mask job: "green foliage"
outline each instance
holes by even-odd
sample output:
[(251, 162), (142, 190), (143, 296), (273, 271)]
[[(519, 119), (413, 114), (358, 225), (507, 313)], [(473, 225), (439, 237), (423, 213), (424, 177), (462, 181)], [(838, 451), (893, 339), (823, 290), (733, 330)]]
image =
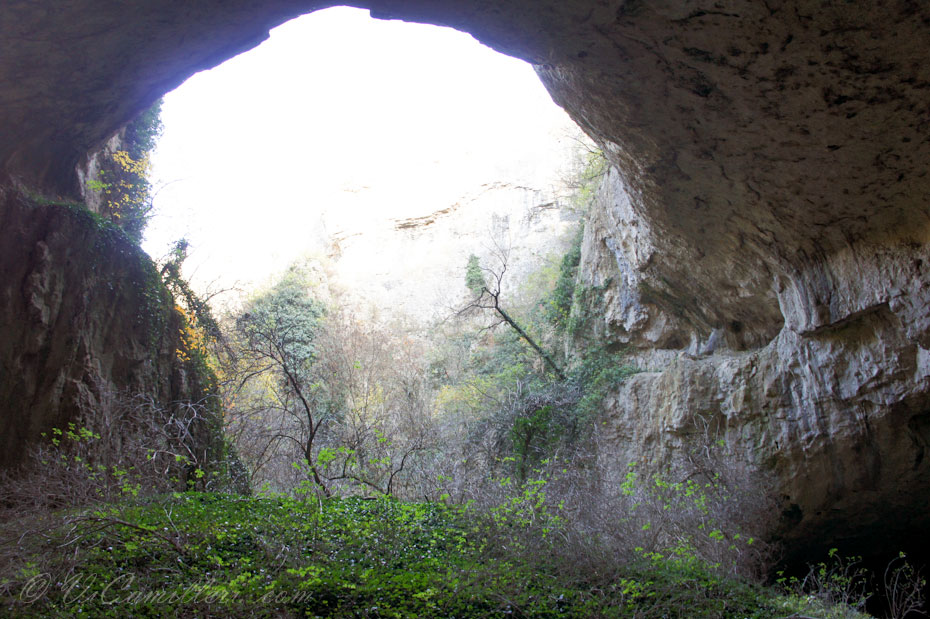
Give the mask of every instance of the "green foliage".
[(153, 206), (152, 186), (149, 179), (150, 165), (150, 156), (163, 129), (160, 118), (161, 104), (161, 99), (126, 126), (120, 150), (115, 152), (101, 163), (98, 177), (87, 181), (86, 188), (100, 194), (101, 199), (101, 215), (120, 227), (136, 243), (141, 242), (143, 231)]
[[(206, 363), (202, 340), (206, 337), (215, 338), (218, 333), (218, 327), (207, 302), (196, 295), (181, 274), (181, 267), (186, 255), (187, 245), (185, 240), (178, 241), (170, 259), (159, 269), (139, 247), (136, 238), (131, 237), (125, 229), (109, 218), (89, 210), (84, 204), (56, 202), (33, 195), (31, 199), (41, 206), (58, 209), (67, 214), (92, 243), (87, 243), (93, 250), (84, 258), (92, 271), (112, 280), (106, 283), (107, 289), (120, 295), (121, 302), (134, 309), (136, 326), (147, 336), (145, 343), (154, 356), (166, 339), (173, 340), (176, 333), (168, 326), (175, 323), (174, 318), (180, 319), (181, 335), (184, 341), (178, 352), (182, 361), (196, 361), (196, 367), (191, 366), (205, 392), (209, 392), (215, 378)], [(202, 330), (205, 335), (195, 335), (193, 330)], [(176, 300), (184, 307), (175, 307)], [(181, 315), (177, 315), (176, 309), (182, 309)]]
[[(31, 552), (4, 581), (3, 605), (16, 616), (176, 616), (481, 617), (511, 615), (530, 617), (783, 617), (792, 609), (773, 591), (721, 576), (686, 554), (667, 556), (649, 554), (626, 564), (622, 571), (602, 574), (564, 564), (559, 554), (540, 551), (558, 547), (566, 519), (558, 506), (549, 506), (545, 480), (537, 480), (484, 517), (468, 509), (433, 503), (404, 503), (393, 500), (330, 499), (306, 502), (280, 496), (246, 497), (195, 493), (173, 493), (154, 500), (127, 499), (124, 503), (69, 515), (60, 527), (28, 540)], [(61, 543), (72, 549), (67, 555), (42, 553)]]
[(867, 602), (874, 597), (876, 586), (886, 610), (886, 616), (895, 619), (901, 619), (917, 615), (925, 616), (925, 594), (927, 582), (920, 571), (908, 562), (905, 553), (899, 552), (898, 556), (890, 561), (879, 580), (862, 565), (862, 558), (855, 556), (843, 557), (836, 548), (831, 548), (825, 559), (809, 566), (807, 574), (802, 577), (787, 574), (782, 571), (777, 572), (776, 584), (784, 589), (787, 596), (807, 614), (814, 614), (825, 619), (855, 619), (869, 617), (865, 613)]
[[(187, 240), (181, 239), (175, 245), (169, 257), (152, 279), (147, 288), (153, 291), (157, 289), (167, 292), (166, 296), (175, 303), (171, 309), (179, 322), (179, 346), (175, 352), (177, 360), (183, 363), (192, 378), (191, 385), (195, 391), (194, 397), (200, 401), (204, 408), (203, 447), (207, 450), (212, 467), (211, 475), (226, 478), (221, 485), (242, 487), (241, 482), (233, 482), (232, 478), (241, 476), (233, 471), (241, 468), (235, 449), (224, 434), (223, 421), (223, 408), (219, 394), (219, 380), (216, 373), (214, 346), (221, 337), (219, 326), (207, 301), (194, 292), (188, 281), (182, 275), (182, 265), (187, 256)], [(198, 488), (201, 484), (203, 478), (196, 478)]]
[(590, 422), (599, 415), (604, 398), (619, 387), (626, 379), (640, 371), (640, 370), (626, 361), (624, 352), (609, 352), (602, 348), (595, 348), (582, 357), (579, 364), (573, 369), (572, 378), (581, 388), (581, 396), (576, 405), (576, 413), (579, 419)]
[(926, 617), (926, 603), (927, 581), (923, 574), (922, 569), (915, 567), (909, 563), (904, 552), (899, 552), (898, 557), (889, 562), (882, 576), (882, 588), (890, 616), (896, 618), (904, 618), (912, 614), (922, 614)]
[[(478, 443), (480, 435), (490, 439), (495, 458), (489, 467), (506, 470), (522, 483), (533, 467), (560, 450), (580, 448), (600, 411), (604, 398), (637, 370), (624, 361), (624, 352), (609, 352), (600, 346), (582, 347), (575, 358), (563, 359), (559, 364), (570, 368), (557, 377), (545, 371), (538, 354), (515, 329), (501, 329), (483, 337), (473, 337), (463, 372), (439, 388), (438, 407), (445, 414), (454, 414), (468, 420), (470, 440)], [(582, 233), (580, 229), (560, 262), (557, 277), (534, 279), (547, 284), (540, 289), (524, 292), (524, 305), (515, 307), (513, 313), (538, 344), (550, 350), (564, 349), (559, 340), (587, 326), (600, 308), (605, 287), (587, 288), (576, 285), (577, 272), (580, 262)], [(472, 255), (466, 270), (467, 279), (476, 294), (483, 290), (484, 280), (477, 257)]]
[(298, 268), (291, 268), (272, 288), (252, 299), (237, 318), (237, 330), (245, 339), (246, 351), (276, 362), (284, 380), (302, 381), (310, 378), (310, 369), (316, 356), (316, 340), (321, 328), (321, 320), (325, 312), (325, 306), (311, 295), (305, 275)]
[(53, 201), (41, 198), (36, 198), (37, 203), (44, 206), (64, 206), (76, 220), (86, 222), (92, 226), (96, 231), (101, 233), (97, 242), (99, 246), (102, 240), (114, 240), (119, 239), (127, 241), (133, 240), (118, 226), (109, 219), (88, 209), (86, 205), (82, 203), (60, 202)]
[(786, 594), (796, 601), (806, 612), (816, 613), (826, 619), (852, 619), (856, 617), (864, 617), (866, 603), (871, 595), (869, 588), (869, 574), (861, 565), (861, 557), (842, 557), (835, 548), (829, 551), (827, 559), (809, 567), (808, 573), (802, 578), (786, 575), (781, 571), (777, 573), (776, 584), (784, 588)]
[(326, 309), (323, 303), (313, 296), (309, 273), (298, 264), (290, 268), (269, 288), (253, 296), (231, 320), (232, 324), (227, 331), (227, 347), (220, 357), (221, 377), (226, 386), (227, 429), (239, 437), (252, 436), (244, 456), (254, 471), (265, 465), (269, 457), (277, 458), (282, 451), (279, 446), (283, 441), (289, 444), (287, 466), (297, 461), (299, 471), (307, 473), (317, 487), (329, 493), (317, 467), (317, 452), (321, 430), (329, 419), (339, 412), (338, 395), (322, 388), (317, 375), (320, 341)]
[(67, 200), (57, 196), (53, 197), (41, 194), (33, 190), (25, 189), (24, 196), (30, 202), (39, 206), (55, 206), (68, 208), (72, 210), (78, 211), (82, 210), (90, 213), (85, 204), (71, 200)]
[(182, 274), (182, 268), (188, 254), (188, 241), (182, 238), (176, 242), (166, 261), (161, 268), (161, 276), (165, 284), (175, 297), (183, 304), (190, 321), (203, 330), (207, 337), (215, 339), (220, 336), (219, 326), (207, 301), (196, 294)]
[(609, 167), (609, 163), (602, 150), (590, 150), (585, 155), (582, 169), (573, 183), (575, 190), (573, 197), (573, 203), (576, 209), (586, 212), (593, 201), (596, 192)]
[(626, 361), (623, 352), (610, 353), (602, 349), (588, 350), (562, 381), (533, 369), (535, 355), (517, 336), (507, 331), (495, 339), (492, 345), (476, 347), (469, 361), (468, 374), (455, 384), (445, 386), (440, 390), (436, 405), (446, 414), (454, 414), (469, 420), (472, 440), (477, 442), (482, 435), (489, 439), (496, 459), (489, 465), (493, 468), (508, 470), (518, 481), (525, 481), (530, 470), (555, 453), (582, 449), (600, 414), (603, 399), (637, 370)]
[(481, 268), (478, 256), (471, 254), (467, 262), (465, 283), (468, 290), (472, 292), (475, 297), (480, 296), (486, 287), (486, 283), (485, 276)]
[(107, 190), (110, 188), (110, 184), (104, 182), (97, 179), (91, 179), (86, 182), (86, 187), (90, 190), (96, 192), (102, 192)]
[(604, 294), (611, 284), (611, 280), (609, 279), (600, 285), (594, 286), (577, 285), (573, 291), (572, 306), (568, 319), (565, 324), (565, 333), (573, 338), (593, 339), (591, 331), (597, 320), (601, 318), (601, 313), (605, 307)]
[[(550, 436), (556, 433), (549, 431), (553, 415), (553, 406), (548, 404), (538, 408), (527, 415), (519, 417), (514, 421), (509, 433), (512, 445), (512, 449), (515, 459), (520, 465), (517, 470), (518, 477), (521, 482), (526, 479), (526, 468), (528, 460), (532, 457), (534, 451), (545, 451), (551, 441)], [(542, 446), (538, 445), (542, 441)]]
[(583, 234), (583, 228), (576, 235), (569, 250), (562, 258), (559, 269), (559, 274), (554, 288), (545, 304), (545, 316), (555, 327), (560, 332), (564, 332), (569, 323), (573, 303), (575, 295), (577, 272), (581, 256), (581, 245)]
[(163, 99), (159, 99), (150, 107), (139, 115), (126, 126), (125, 139), (130, 157), (134, 159), (140, 159), (151, 153), (155, 148), (164, 128), (161, 119), (161, 110), (163, 103)]

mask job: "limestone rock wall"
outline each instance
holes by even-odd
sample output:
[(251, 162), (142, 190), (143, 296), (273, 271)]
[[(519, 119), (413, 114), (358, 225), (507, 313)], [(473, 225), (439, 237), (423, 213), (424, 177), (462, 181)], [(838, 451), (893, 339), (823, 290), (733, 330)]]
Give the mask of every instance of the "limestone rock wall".
[[(921, 267), (930, 257), (930, 248), (906, 237), (863, 245), (834, 254), (778, 291), (785, 326), (767, 345), (747, 351), (732, 327), (705, 332), (706, 323), (672, 296), (656, 297), (652, 271), (648, 224), (636, 219), (620, 176), (612, 170), (602, 185), (586, 229), (580, 277), (589, 286), (606, 286), (603, 309), (594, 328), (601, 338), (629, 346), (632, 362), (643, 370), (618, 388), (608, 403), (604, 436), (610, 448), (604, 455), (607, 464), (620, 469), (633, 462), (658, 467), (686, 463), (689, 454), (721, 439), (736, 459), (754, 469), (772, 472), (784, 512), (780, 532), (793, 552), (813, 551), (844, 543), (864, 554), (913, 545), (913, 531), (930, 528), (930, 350), (926, 348), (927, 279)], [(816, 296), (837, 301), (816, 306)]]
[[(553, 94), (585, 128), (602, 139), (622, 177), (632, 213), (649, 231), (653, 293), (688, 306), (706, 331), (736, 323), (746, 346), (763, 345), (778, 333), (784, 321), (801, 330), (822, 327), (876, 304), (872, 282), (882, 282), (877, 256), (927, 243), (930, 181), (925, 168), (930, 152), (930, 108), (923, 91), (930, 85), (930, 68), (919, 60), (929, 51), (925, 31), (930, 9), (916, 2), (844, 3), (794, 2), (658, 3), (624, 2), (610, 23), (594, 24), (574, 60), (541, 65), (538, 70)], [(874, 264), (852, 279), (841, 276), (863, 259)]]
[(201, 400), (203, 386), (177, 354), (185, 349), (180, 332), (182, 322), (150, 259), (118, 231), (102, 226), (80, 206), (43, 204), (8, 187), (0, 190), (0, 324), (0, 468), (19, 462), (29, 442), (53, 427), (64, 427), (80, 413), (91, 413), (101, 405), (106, 391), (147, 394), (166, 407), (182, 400)]
[(565, 188), (536, 187), (496, 182), (486, 184), (474, 192), (464, 196), (454, 204), (424, 216), (396, 219), (375, 215), (328, 239), (333, 281), (346, 291), (345, 299), (358, 299), (348, 304), (363, 307), (371, 304), (422, 326), (448, 317), (468, 294), (463, 274), (470, 255), (476, 254), (487, 268), (499, 268), (496, 246), (507, 252), (507, 295), (518, 295), (518, 283), (565, 252), (579, 226), (579, 218), (567, 210), (562, 198), (567, 192)]

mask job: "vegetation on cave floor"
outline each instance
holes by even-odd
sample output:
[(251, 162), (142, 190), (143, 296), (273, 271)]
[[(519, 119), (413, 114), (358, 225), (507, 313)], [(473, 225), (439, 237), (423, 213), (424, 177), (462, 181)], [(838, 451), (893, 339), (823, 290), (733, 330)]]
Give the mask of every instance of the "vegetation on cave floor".
[(771, 589), (724, 576), (687, 552), (647, 553), (608, 565), (592, 565), (585, 556), (566, 557), (559, 517), (538, 506), (512, 503), (483, 516), (464, 507), (433, 503), (410, 503), (387, 498), (301, 499), (278, 496), (246, 496), (189, 492), (174, 493), (71, 513), (65, 526), (31, 536), (18, 574), (5, 583), (4, 609), (14, 616), (168, 616), (475, 617), (783, 617), (805, 608), (800, 598), (788, 598)]

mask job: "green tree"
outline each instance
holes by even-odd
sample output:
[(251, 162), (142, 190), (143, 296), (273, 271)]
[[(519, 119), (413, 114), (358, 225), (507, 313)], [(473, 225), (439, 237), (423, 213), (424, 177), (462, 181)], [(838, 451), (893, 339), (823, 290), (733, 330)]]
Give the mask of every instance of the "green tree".
[(545, 307), (545, 316), (559, 332), (564, 332), (568, 324), (575, 295), (577, 273), (581, 256), (581, 245), (583, 234), (583, 228), (578, 231), (569, 250), (563, 257), (560, 264), (559, 273), (555, 286)]
[(480, 296), (486, 285), (485, 277), (480, 265), (480, 259), (474, 254), (470, 254), (466, 268), (466, 287), (476, 297)]
[(153, 188), (149, 178), (151, 168), (150, 157), (163, 130), (160, 118), (161, 104), (161, 99), (126, 126), (119, 149), (102, 161), (97, 178), (88, 181), (88, 188), (101, 194), (101, 214), (120, 227), (136, 242), (141, 242), (144, 229), (153, 208)]
[(566, 379), (565, 374), (548, 353), (543, 349), (502, 305), (501, 300), (502, 283), (507, 269), (508, 253), (498, 247), (497, 255), (500, 265), (497, 271), (481, 267), (479, 260), (473, 253), (470, 257), (466, 269), (466, 285), (473, 294), (473, 298), (460, 313), (476, 309), (483, 310), (491, 310), (501, 319), (499, 323), (506, 323), (526, 342), (527, 342), (552, 371), (562, 380)]
[(159, 99), (153, 105), (138, 116), (126, 126), (125, 141), (129, 155), (134, 159), (140, 159), (154, 151), (156, 145), (163, 132), (164, 127), (161, 118), (163, 99)]
[(318, 354), (317, 342), (325, 312), (325, 306), (310, 294), (310, 284), (307, 276), (300, 268), (292, 267), (274, 286), (250, 300), (236, 317), (231, 338), (232, 361), (227, 372), (227, 378), (234, 383), (234, 392), (252, 394), (241, 413), (262, 418), (264, 444), (253, 460), (253, 466), (260, 466), (265, 455), (273, 453), (279, 442), (291, 442), (298, 448), (306, 461), (311, 478), (326, 494), (330, 494), (316, 464), (316, 439), (328, 416), (326, 407), (321, 407), (316, 397), (318, 386), (314, 379), (314, 367)]
[(184, 237), (175, 242), (171, 250), (161, 263), (160, 273), (163, 281), (174, 296), (176, 300), (183, 304), (187, 312), (191, 315), (198, 326), (204, 330), (206, 336), (214, 340), (220, 337), (220, 330), (209, 304), (210, 296), (202, 297), (196, 293), (182, 273), (183, 265), (188, 256), (189, 242)]

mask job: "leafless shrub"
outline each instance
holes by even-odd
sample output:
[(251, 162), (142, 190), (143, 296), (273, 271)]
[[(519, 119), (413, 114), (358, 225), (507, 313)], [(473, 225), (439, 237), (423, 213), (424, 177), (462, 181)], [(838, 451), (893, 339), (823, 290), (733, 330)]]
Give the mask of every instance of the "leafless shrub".
[(185, 488), (188, 481), (204, 480), (205, 475), (194, 472), (208, 470), (208, 450), (205, 437), (207, 421), (202, 403), (179, 403), (172, 407), (159, 406), (150, 396), (103, 391), (95, 410), (67, 424), (66, 428), (55, 428), (30, 448), (24, 464), (18, 468), (0, 473), (0, 519), (7, 519), (24, 514), (110, 501), (123, 497)]
[[(140, 499), (151, 494), (194, 487), (207, 490), (217, 485), (219, 464), (208, 460), (216, 456), (209, 445), (211, 420), (204, 403), (179, 403), (169, 407), (160, 406), (149, 396), (105, 391), (100, 394), (98, 407), (62, 428), (55, 428), (29, 449), (25, 462), (19, 468), (0, 472), (0, 573), (9, 577), (45, 572), (67, 574), (74, 569), (76, 558), (69, 552), (88, 530), (114, 530), (136, 526), (102, 514), (103, 505), (127, 498)], [(155, 537), (177, 545), (168, 534), (154, 533)]]
[(805, 601), (811, 612), (828, 612), (830, 619), (853, 619), (863, 616), (867, 601), (872, 595), (869, 589), (869, 575), (866, 569), (862, 566), (860, 557), (845, 557), (839, 554), (836, 549), (832, 549), (826, 560), (808, 566), (808, 571), (802, 578), (792, 577), (779, 579), (788, 592)]
[(885, 599), (888, 607), (889, 615), (892, 619), (903, 619), (907, 617), (922, 616), (928, 616), (924, 611), (926, 602), (924, 592), (928, 584), (921, 571), (910, 564), (903, 552), (888, 564), (883, 574), (882, 582)]
[[(863, 565), (861, 557), (841, 555), (834, 547), (823, 561), (808, 565), (807, 573), (802, 578), (783, 575), (777, 580), (787, 591), (806, 606), (805, 611), (829, 619), (856, 619), (872, 616), (866, 614), (866, 604), (877, 607), (884, 604), (885, 610), (884, 617), (891, 619), (904, 619), (908, 617), (926, 616), (924, 591), (926, 582), (921, 573), (908, 562), (904, 553), (888, 562), (879, 583), (876, 575)], [(870, 601), (875, 597), (876, 585), (878, 594), (877, 602)]]
[[(422, 489), (429, 480), (430, 462), (437, 447), (430, 407), (431, 393), (425, 379), (422, 341), (395, 325), (391, 330), (372, 320), (362, 320), (347, 310), (332, 310), (314, 322), (312, 332), (305, 338), (312, 343), (312, 357), (302, 356), (289, 365), (266, 354), (258, 364), (226, 363), (227, 391), (226, 428), (250, 470), (252, 488), (284, 492), (317, 491), (325, 495), (385, 494), (414, 499), (423, 498)], [(282, 388), (281, 373), (290, 378)]]
[(681, 453), (676, 466), (662, 469), (613, 463), (616, 446), (604, 444), (596, 418), (583, 425), (573, 415), (579, 395), (570, 385), (555, 383), (546, 388), (520, 380), (504, 391), (490, 392), (472, 401), (485, 403), (494, 413), (444, 429), (441, 441), (447, 458), (434, 463), (440, 475), (432, 500), (471, 504), (486, 513), (500, 513), (502, 506), (516, 511), (538, 505), (535, 521), (539, 528), (506, 528), (507, 536), (523, 529), (526, 534), (520, 545), (541, 555), (560, 556), (561, 564), (599, 573), (614, 571), (628, 561), (653, 553), (694, 557), (726, 574), (763, 577), (777, 551), (766, 539), (778, 514), (771, 480), (730, 453), (726, 442), (699, 422), (687, 452)]
[[(715, 443), (695, 451), (680, 468), (661, 471), (632, 466), (619, 471), (605, 464), (598, 451), (605, 448), (596, 432), (589, 433), (581, 440), (556, 447), (549, 456), (535, 461), (523, 480), (511, 474), (521, 468), (492, 467), (483, 455), (472, 454), (472, 460), (484, 461), (481, 466), (459, 467), (445, 479), (443, 497), (449, 502), (466, 502), (487, 515), (489, 547), (554, 566), (567, 578), (581, 577), (609, 582), (612, 575), (620, 574), (630, 563), (659, 555), (678, 560), (695, 560), (723, 574), (755, 578), (763, 577), (776, 549), (764, 540), (777, 514), (769, 482), (725, 452), (725, 446)], [(495, 440), (488, 440), (492, 453)], [(450, 479), (460, 473), (465, 479)]]

